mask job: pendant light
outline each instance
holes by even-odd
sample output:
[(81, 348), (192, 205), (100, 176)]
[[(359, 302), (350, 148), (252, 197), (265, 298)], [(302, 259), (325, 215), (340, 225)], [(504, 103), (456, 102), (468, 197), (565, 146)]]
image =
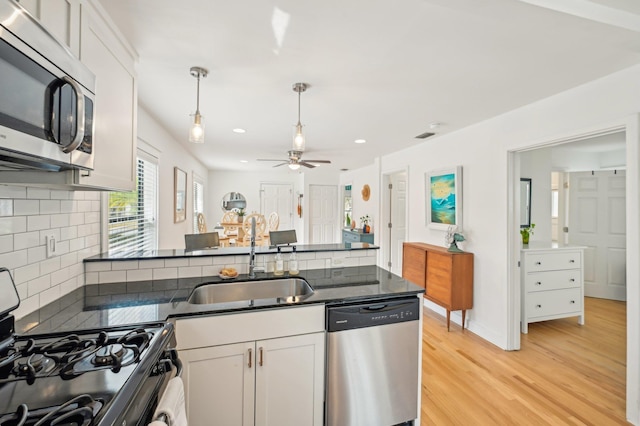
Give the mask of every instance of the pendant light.
[(305, 147), (305, 138), (302, 131), (302, 126), (300, 118), (300, 105), (301, 93), (305, 91), (309, 86), (305, 83), (295, 83), (293, 86), (293, 90), (298, 93), (298, 120), (293, 141), (293, 150), (303, 152)]
[(202, 121), (203, 118), (199, 110), (200, 88), (200, 78), (207, 77), (208, 73), (207, 69), (195, 66), (190, 68), (190, 74), (197, 79), (197, 101), (195, 113), (190, 115), (192, 118), (192, 123), (189, 132), (189, 142), (196, 143), (204, 143), (204, 124)]

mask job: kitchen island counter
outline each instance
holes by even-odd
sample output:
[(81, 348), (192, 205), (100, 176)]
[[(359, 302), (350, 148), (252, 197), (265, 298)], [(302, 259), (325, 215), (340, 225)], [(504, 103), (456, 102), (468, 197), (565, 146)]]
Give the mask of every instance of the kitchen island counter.
[[(200, 305), (187, 303), (187, 299), (195, 287), (204, 284), (247, 280), (247, 275), (240, 275), (232, 280), (223, 280), (216, 276), (88, 285), (75, 290), (34, 312), (16, 321), (16, 334), (34, 334), (71, 331), (82, 329), (103, 328), (135, 323), (139, 324), (166, 320), (177, 317), (215, 314), (310, 304), (338, 304), (423, 294), (424, 289), (379, 267), (369, 266), (302, 270), (298, 276), (306, 279), (314, 290), (313, 294), (299, 303), (282, 303), (274, 299)], [(257, 273), (257, 279), (276, 278), (270, 273)]]

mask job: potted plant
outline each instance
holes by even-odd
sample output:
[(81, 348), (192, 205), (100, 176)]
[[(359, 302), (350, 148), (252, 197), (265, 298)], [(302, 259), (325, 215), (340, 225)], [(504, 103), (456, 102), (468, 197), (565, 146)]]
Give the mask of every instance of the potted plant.
[(363, 233), (369, 233), (370, 231), (370, 226), (369, 224), (371, 220), (368, 214), (364, 216), (360, 217), (360, 220), (363, 225)]
[(239, 208), (237, 212), (238, 218), (238, 223), (243, 223), (244, 218), (245, 214), (245, 209), (243, 208)]
[(530, 226), (525, 227), (520, 230), (521, 235), (523, 244), (527, 244), (529, 243), (530, 235), (533, 235), (533, 229), (535, 228), (535, 224), (531, 222)]

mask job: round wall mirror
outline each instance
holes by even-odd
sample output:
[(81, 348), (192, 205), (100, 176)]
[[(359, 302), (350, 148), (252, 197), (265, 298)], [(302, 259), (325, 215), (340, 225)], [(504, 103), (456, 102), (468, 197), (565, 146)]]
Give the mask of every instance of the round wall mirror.
[(221, 207), (224, 212), (229, 211), (235, 209), (246, 209), (246, 199), (241, 193), (237, 192), (229, 192), (223, 196), (221, 203)]

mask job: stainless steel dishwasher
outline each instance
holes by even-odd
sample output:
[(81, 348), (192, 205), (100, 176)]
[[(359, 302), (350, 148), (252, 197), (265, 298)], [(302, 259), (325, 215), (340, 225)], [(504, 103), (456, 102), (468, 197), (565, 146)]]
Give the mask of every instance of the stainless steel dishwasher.
[(420, 336), (419, 323), (419, 299), (415, 297), (408, 299), (394, 299), (371, 303), (327, 307), (327, 377), (326, 422), (327, 426), (387, 426), (412, 423), (418, 416), (418, 391), (420, 372), (418, 364)]

